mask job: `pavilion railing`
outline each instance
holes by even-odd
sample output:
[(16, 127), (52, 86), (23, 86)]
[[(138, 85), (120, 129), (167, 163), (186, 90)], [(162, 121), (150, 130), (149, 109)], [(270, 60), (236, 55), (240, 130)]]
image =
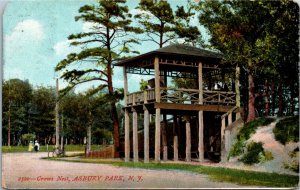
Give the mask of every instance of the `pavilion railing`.
[[(161, 102), (175, 103), (184, 104), (199, 104), (199, 90), (195, 89), (169, 88), (163, 88), (162, 86), (161, 91)], [(235, 105), (235, 101), (236, 95), (234, 92), (216, 91), (203, 91), (203, 104), (234, 105)], [(127, 95), (127, 105), (134, 105), (143, 104), (149, 102), (154, 102), (155, 100), (155, 90), (153, 89), (146, 89), (148, 90), (131, 93)]]

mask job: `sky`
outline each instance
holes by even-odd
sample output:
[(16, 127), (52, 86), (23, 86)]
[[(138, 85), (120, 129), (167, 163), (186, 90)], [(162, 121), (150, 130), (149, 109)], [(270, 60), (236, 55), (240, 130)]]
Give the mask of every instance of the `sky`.
[[(13, 78), (19, 78), (23, 80), (28, 80), (34, 87), (39, 86), (55, 86), (55, 79), (60, 74), (54, 72), (54, 68), (58, 62), (65, 58), (68, 54), (77, 50), (70, 46), (67, 37), (71, 34), (87, 31), (90, 25), (89, 23), (80, 22), (75, 22), (74, 17), (79, 15), (78, 10), (82, 5), (95, 3), (95, 0), (34, 0), (30, 1), (26, 0), (10, 0), (4, 11), (3, 20), (3, 33), (4, 45), (3, 49), (4, 59), (3, 75), (5, 80)], [(115, 88), (123, 88), (123, 73), (122, 68), (114, 67), (113, 83)], [(134, 75), (129, 75), (129, 91), (137, 91), (140, 83), (136, 82), (141, 80), (142, 76)], [(156, 44), (150, 42), (142, 43), (144, 44), (135, 47), (141, 54), (158, 48)], [(131, 0), (126, 3), (132, 12), (138, 4), (139, 0)], [(92, 87), (93, 84), (84, 84), (75, 89), (78, 91), (83, 91), (87, 88)], [(177, 0), (169, 1), (174, 8), (179, 4), (183, 4), (187, 1)], [(67, 83), (60, 78), (60, 86), (64, 87)]]

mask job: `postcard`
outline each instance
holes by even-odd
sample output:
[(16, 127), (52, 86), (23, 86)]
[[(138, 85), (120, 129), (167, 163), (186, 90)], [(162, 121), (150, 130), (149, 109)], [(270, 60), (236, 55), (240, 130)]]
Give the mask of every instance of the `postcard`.
[(2, 2), (2, 122), (2, 189), (185, 189), (298, 188), (299, 180), (299, 37), (299, 7), (297, 2), (281, 0), (277, 1), (230, 1), (172, 0), (29, 0), (21, 1), (12, 0)]

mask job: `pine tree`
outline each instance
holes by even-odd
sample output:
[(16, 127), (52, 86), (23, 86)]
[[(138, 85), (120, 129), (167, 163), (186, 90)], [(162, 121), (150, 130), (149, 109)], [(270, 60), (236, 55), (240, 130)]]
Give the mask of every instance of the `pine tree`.
[(142, 26), (148, 38), (145, 40), (151, 41), (157, 44), (161, 48), (169, 42), (176, 38), (180, 38), (184, 40), (184, 42), (197, 42), (200, 37), (200, 33), (197, 27), (190, 25), (190, 18), (195, 15), (192, 11), (192, 6), (190, 6), (186, 12), (183, 6), (177, 6), (177, 10), (174, 12), (170, 5), (167, 1), (156, 1), (142, 0), (137, 8), (142, 12), (139, 14), (135, 15), (135, 17)]
[[(90, 31), (77, 34), (72, 34), (67, 38), (72, 41), (70, 45), (82, 47), (82, 51), (78, 53), (72, 53), (67, 56), (67, 58), (58, 63), (56, 67), (56, 71), (64, 71), (61, 77), (68, 81), (70, 85), (64, 90), (68, 90), (79, 84), (95, 81), (99, 81), (97, 89), (99, 90), (107, 89), (108, 96), (110, 97), (111, 112), (111, 116), (113, 123), (115, 153), (116, 151), (115, 157), (118, 157), (119, 144), (119, 121), (116, 106), (116, 102), (121, 90), (115, 89), (114, 90), (112, 77), (113, 73), (113, 62), (117, 61), (123, 58), (123, 56), (136, 52), (130, 50), (130, 44), (139, 43), (135, 39), (130, 37), (129, 33), (141, 33), (140, 29), (131, 26), (131, 16), (128, 12), (128, 7), (124, 5), (126, 1), (115, 1), (99, 0), (96, 5), (86, 5), (80, 8), (79, 11), (80, 15), (75, 17), (75, 21), (81, 21), (91, 23), (92, 26)], [(81, 69), (74, 69), (75, 65)]]

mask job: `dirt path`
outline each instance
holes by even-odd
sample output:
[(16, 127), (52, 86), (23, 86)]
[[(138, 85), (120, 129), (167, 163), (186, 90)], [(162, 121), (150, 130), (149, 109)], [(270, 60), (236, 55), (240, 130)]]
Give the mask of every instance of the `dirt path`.
[(2, 179), (3, 187), (16, 189), (27, 188), (49, 188), (53, 189), (72, 188), (80, 189), (95, 188), (178, 188), (195, 188), (199, 187), (204, 188), (237, 188), (242, 186), (235, 184), (214, 182), (208, 179), (208, 176), (190, 172), (174, 171), (170, 171), (162, 170), (162, 171), (143, 169), (125, 168), (117, 167), (109, 165), (82, 163), (64, 162), (44, 160), (39, 158), (47, 156), (47, 153), (8, 153), (2, 155), (2, 170), (3, 174)]

